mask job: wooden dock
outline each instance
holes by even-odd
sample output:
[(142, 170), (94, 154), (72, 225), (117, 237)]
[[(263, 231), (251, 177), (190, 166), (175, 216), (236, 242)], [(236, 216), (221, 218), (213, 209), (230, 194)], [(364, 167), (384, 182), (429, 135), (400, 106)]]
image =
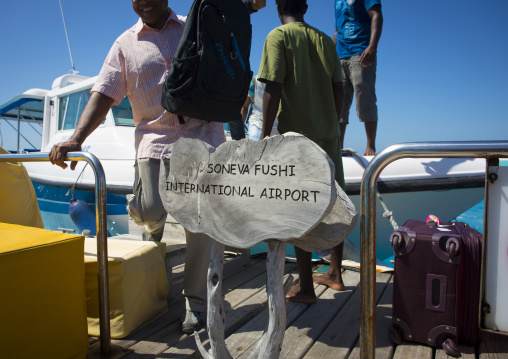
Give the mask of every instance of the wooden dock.
[[(339, 292), (320, 285), (314, 286), (318, 301), (312, 305), (290, 302), (286, 302), (287, 325), (280, 358), (295, 359), (359, 358), (360, 294), (360, 272), (347, 268), (344, 273), (345, 290)], [(225, 257), (223, 290), (226, 313), (226, 343), (229, 351), (234, 358), (247, 359), (268, 323), (266, 285), (266, 261), (262, 255), (251, 257), (230, 253)], [(123, 339), (112, 339), (113, 349), (110, 358), (144, 359), (155, 358), (201, 358), (193, 335), (186, 335), (181, 332), (179, 319), (183, 311), (182, 292), (185, 249), (181, 242), (168, 242), (167, 263), (171, 263), (172, 278), (167, 313)], [(391, 324), (392, 292), (393, 273), (378, 273), (376, 289), (377, 312), (376, 325), (376, 358), (449, 358), (443, 350), (417, 345), (407, 344), (396, 346), (389, 340), (388, 333)], [(508, 358), (508, 336), (484, 333), (483, 342), (476, 347), (461, 347), (462, 359)], [(299, 280), (295, 262), (287, 261), (285, 267), (285, 278)], [(89, 358), (100, 358), (100, 346), (97, 338), (90, 337)], [(202, 330), (199, 334), (203, 343), (209, 343), (206, 331)]]

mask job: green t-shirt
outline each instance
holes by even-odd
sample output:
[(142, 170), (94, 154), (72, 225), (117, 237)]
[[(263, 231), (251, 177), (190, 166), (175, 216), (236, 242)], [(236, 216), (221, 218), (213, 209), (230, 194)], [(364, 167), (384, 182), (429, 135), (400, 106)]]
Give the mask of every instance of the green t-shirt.
[(339, 128), (332, 87), (332, 83), (342, 82), (342, 72), (341, 65), (332, 40), (329, 36), (305, 23), (296, 22), (281, 26), (271, 31), (266, 38), (259, 70), (258, 79), (263, 82), (267, 80), (283, 84), (281, 101), (277, 117), (279, 122), (278, 131), (282, 133), (291, 131), (300, 133), (313, 140), (334, 138), (339, 136)]

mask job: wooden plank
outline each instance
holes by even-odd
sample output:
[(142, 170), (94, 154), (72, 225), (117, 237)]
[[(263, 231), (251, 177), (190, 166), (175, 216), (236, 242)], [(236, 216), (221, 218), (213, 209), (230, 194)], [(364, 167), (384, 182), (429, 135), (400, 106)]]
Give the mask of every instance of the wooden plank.
[(249, 266), (251, 257), (250, 252), (250, 248), (243, 249), (239, 248), (229, 247), (231, 246), (226, 246), (225, 251), (225, 255), (228, 254), (230, 255), (233, 254), (238, 257), (237, 260), (241, 261), (243, 266)]
[[(459, 350), (461, 353), (460, 359), (474, 359), (476, 358), (475, 353), (475, 348), (472, 346), (467, 346), (459, 345)], [(442, 349), (436, 349), (435, 354), (435, 359), (454, 359), (455, 357), (447, 355), (445, 351)]]
[(391, 280), (377, 305), (376, 314), (376, 341), (375, 356), (380, 359), (385, 358), (392, 358), (395, 348), (395, 346), (388, 334), (392, 326), (392, 314), (393, 292), (393, 275)]
[(343, 275), (344, 283), (346, 287), (344, 291), (339, 292), (329, 288), (321, 295), (316, 303), (309, 307), (295, 323), (287, 330), (281, 353), (281, 358), (301, 358), (321, 335), (336, 316), (350, 300), (357, 287), (360, 279), (359, 273), (351, 271), (346, 271)]
[[(123, 358), (131, 352), (131, 349), (121, 347), (111, 343), (110, 353), (107, 357), (109, 359), (118, 359)], [(102, 354), (100, 344), (100, 342), (96, 342), (89, 346), (88, 354), (87, 355), (87, 359), (101, 359), (106, 358), (106, 356)]]
[[(320, 337), (305, 356), (306, 359), (324, 358), (346, 358), (354, 347), (358, 341), (360, 322), (360, 306), (361, 292), (358, 286), (344, 307), (335, 317), (326, 330)], [(391, 278), (391, 273), (378, 273), (376, 277), (376, 301), (384, 294), (387, 283)], [(358, 277), (359, 282), (359, 273), (356, 273)], [(355, 273), (349, 271), (345, 273)]]
[(508, 336), (487, 332), (483, 332), (483, 340), (480, 344), (479, 349), (479, 359), (504, 359), (508, 358)]
[(430, 347), (421, 345), (411, 344), (403, 344), (397, 346), (394, 354), (393, 359), (433, 359), (433, 349)]
[(128, 348), (133, 351), (124, 358), (127, 359), (142, 359), (153, 358), (157, 354), (167, 349), (171, 345), (187, 337), (187, 335), (181, 332), (180, 323), (179, 321), (163, 328), (149, 337), (136, 343)]
[[(226, 337), (257, 315), (267, 306), (267, 298), (265, 290), (266, 280), (266, 275), (262, 274), (251, 281), (225, 295), (224, 301), (226, 314), (226, 328), (225, 333)], [(193, 336), (189, 336), (183, 340), (176, 343), (159, 355), (163, 358), (174, 357), (196, 358), (200, 356)], [(202, 329), (199, 333), (202, 343), (207, 347), (208, 336), (206, 330)], [(285, 268), (285, 272), (295, 269), (295, 263), (286, 263)]]
[[(315, 286), (315, 290), (316, 294), (319, 298), (317, 303), (310, 306), (299, 303), (297, 307), (287, 313), (287, 323), (286, 338), (284, 341), (280, 357), (295, 358), (301, 358), (315, 339), (307, 339), (315, 337), (324, 329), (316, 328), (320, 326), (326, 327), (327, 323), (331, 321), (334, 316), (328, 314), (330, 310), (334, 312), (333, 305), (341, 306), (337, 297), (344, 297), (340, 300), (348, 301), (346, 297), (350, 298), (353, 287), (359, 282), (359, 274), (356, 272), (347, 272), (343, 274), (345, 282), (350, 292), (346, 293), (331, 290), (324, 286)], [(237, 341), (244, 351), (238, 358), (248, 358), (252, 351), (254, 345), (252, 343), (247, 349), (245, 345), (245, 335), (240, 337), (236, 333), (226, 340), (229, 345), (233, 336), (238, 336)], [(247, 324), (239, 332), (245, 333), (249, 329)], [(285, 306), (291, 305), (293, 302), (287, 302)], [(326, 319), (321, 318), (329, 316)], [(259, 338), (259, 332), (256, 337)]]
[[(226, 336), (239, 327), (245, 322), (247, 322), (253, 317), (265, 308), (267, 304), (267, 300), (265, 291), (261, 290), (256, 293), (249, 292), (247, 286), (242, 294), (235, 293), (238, 291), (233, 291), (230, 295), (225, 298), (225, 303), (231, 303), (226, 308)], [(175, 357), (196, 358), (200, 357), (195, 341), (194, 337), (191, 336), (179, 342), (161, 354), (161, 357)], [(207, 331), (203, 329), (199, 333), (201, 341), (208, 350), (208, 335)], [(255, 283), (255, 287), (265, 282), (265, 276), (261, 275), (256, 279), (260, 282)], [(235, 302), (238, 304), (235, 308)]]
[[(236, 276), (241, 272), (247, 270), (249, 266), (244, 265), (247, 263), (241, 256), (233, 257), (229, 256), (224, 259), (224, 278), (223, 291), (226, 293), (257, 276), (254, 271), (250, 272), (245, 276)], [(168, 299), (168, 305), (175, 303), (181, 303), (182, 299), (184, 266), (181, 265), (173, 268), (173, 277), (170, 289), (170, 296)], [(264, 267), (266, 262), (264, 258), (253, 258), (248, 264), (255, 267), (258, 273), (265, 271)]]
[[(268, 310), (265, 310), (243, 326), (236, 332), (227, 338), (226, 343), (230, 352), (234, 358), (249, 358), (251, 354), (261, 337), (261, 336), (266, 328), (269, 315)], [(309, 307), (311, 305), (307, 304), (294, 302), (286, 302), (286, 328), (290, 327)], [(326, 286), (315, 284), (315, 290), (316, 296), (320, 297), (325, 292), (327, 288)]]
[[(389, 337), (389, 331), (392, 325), (392, 313), (393, 291), (393, 275), (377, 305), (376, 312), (376, 339), (375, 358), (392, 358), (395, 348), (394, 344)], [(359, 339), (349, 358), (355, 359), (360, 358)]]
[(237, 262), (240, 265), (230, 266), (224, 266), (224, 274), (223, 293), (227, 294), (241, 287), (246, 283), (252, 280), (261, 274), (266, 272), (266, 258), (252, 258), (250, 267), (244, 267), (241, 260)]
[[(158, 331), (162, 330), (173, 323), (178, 322), (183, 312), (183, 297), (181, 293), (183, 286), (183, 279), (182, 286), (177, 294), (168, 307), (168, 312), (162, 316), (144, 326), (125, 338), (113, 340), (115, 344), (125, 347), (129, 347), (144, 339), (157, 334)], [(247, 283), (266, 271), (265, 266), (265, 262), (263, 258), (257, 258), (252, 260), (253, 265), (249, 268), (245, 267), (235, 267), (235, 261), (228, 261), (225, 266), (228, 270), (224, 275), (225, 279), (223, 285), (226, 288), (232, 288)], [(229, 266), (237, 271), (229, 269)]]

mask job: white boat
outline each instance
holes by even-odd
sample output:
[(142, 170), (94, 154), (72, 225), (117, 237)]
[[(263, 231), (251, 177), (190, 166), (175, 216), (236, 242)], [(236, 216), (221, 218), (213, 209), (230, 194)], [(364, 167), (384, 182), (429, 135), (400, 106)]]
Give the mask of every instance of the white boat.
[[(483, 199), (486, 163), (484, 159), (434, 159), (404, 159), (393, 162), (384, 169), (378, 181), (378, 185), (386, 210), (378, 199), (377, 238), (378, 259), (386, 260), (394, 253), (388, 241), (394, 225), (382, 216), (388, 209), (399, 227), (408, 219), (425, 219), (430, 212), (443, 220), (451, 220)], [(28, 149), (49, 152), (54, 144), (65, 140), (70, 137), (90, 96), (90, 92), (96, 77), (90, 78), (74, 75), (64, 75), (54, 80), (51, 90), (32, 89), (14, 97), (0, 106), (0, 122), (9, 122), (14, 129), (18, 128), (17, 123), (22, 121), (42, 125), (39, 143)], [(82, 150), (92, 153), (100, 159), (106, 175), (107, 193), (108, 230), (112, 235), (128, 233), (129, 229), (126, 207), (126, 195), (132, 193), (135, 154), (134, 145), (134, 125), (129, 101), (126, 97), (119, 106), (114, 106), (103, 122), (85, 141)], [(65, 170), (44, 162), (28, 162), (24, 164), (34, 184), (46, 229), (70, 228), (77, 229), (68, 214), (69, 202), (72, 196), (71, 188), (75, 188), (75, 197), (94, 205), (94, 174), (89, 166), (85, 167), (84, 162), (79, 162), (75, 171)], [(360, 211), (360, 187), (364, 169), (372, 158), (359, 156), (350, 151), (344, 151), (343, 163), (346, 182), (346, 192)], [(349, 238), (351, 242), (360, 245), (359, 222)], [(21, 152), (26, 150), (27, 143), (23, 137), (19, 137), (16, 150)]]
[[(38, 145), (27, 150), (34, 151), (49, 152), (54, 144), (64, 141), (70, 137), (90, 96), (90, 91), (96, 79), (75, 75), (64, 75), (54, 80), (51, 90), (32, 89), (14, 97), (0, 107), (0, 117), (7, 121), (17, 121), (18, 112), (21, 120), (42, 127)], [(126, 97), (119, 106), (114, 106), (98, 129), (92, 133), (83, 145), (82, 150), (93, 153), (100, 159), (106, 175), (107, 189), (108, 230), (112, 235), (128, 233), (128, 215), (126, 209), (126, 194), (131, 193), (134, 175), (133, 165), (135, 156), (134, 143), (134, 125), (129, 101)], [(33, 162), (24, 164), (34, 185), (46, 229), (56, 230), (59, 228), (78, 229), (68, 214), (69, 204), (72, 194), (71, 188), (75, 188), (74, 197), (93, 205), (95, 201), (94, 190), (95, 179), (92, 169), (83, 162), (79, 162), (75, 170), (63, 169), (44, 162)], [(26, 151), (27, 141), (21, 140), (23, 147), (18, 144), (18, 151)]]

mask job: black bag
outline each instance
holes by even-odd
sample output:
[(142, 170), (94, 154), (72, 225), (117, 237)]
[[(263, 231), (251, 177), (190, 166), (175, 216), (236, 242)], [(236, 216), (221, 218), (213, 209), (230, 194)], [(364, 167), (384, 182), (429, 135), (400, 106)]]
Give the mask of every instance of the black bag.
[(190, 10), (185, 27), (172, 61), (169, 73), (164, 82), (161, 103), (164, 108), (170, 112), (179, 115), (180, 123), (184, 123), (183, 116), (191, 117), (208, 121), (229, 122), (241, 116), (241, 108), (245, 101), (252, 76), (249, 59), (250, 55), (252, 29), (250, 22), (250, 15), (248, 10), (241, 0), (195, 0)]

